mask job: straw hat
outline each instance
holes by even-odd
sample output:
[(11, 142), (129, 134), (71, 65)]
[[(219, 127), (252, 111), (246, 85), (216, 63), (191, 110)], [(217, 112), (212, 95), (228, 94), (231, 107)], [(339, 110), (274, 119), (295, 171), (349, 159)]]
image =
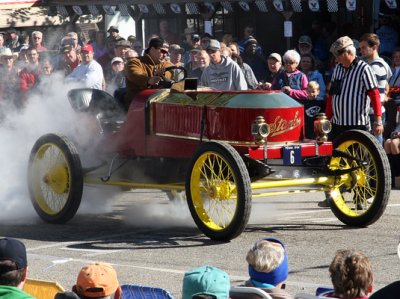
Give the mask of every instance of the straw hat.
[(13, 53), (10, 48), (6, 48), (1, 52), (0, 53), (0, 60), (3, 57), (11, 57), (15, 60), (17, 59), (18, 55), (18, 53)]

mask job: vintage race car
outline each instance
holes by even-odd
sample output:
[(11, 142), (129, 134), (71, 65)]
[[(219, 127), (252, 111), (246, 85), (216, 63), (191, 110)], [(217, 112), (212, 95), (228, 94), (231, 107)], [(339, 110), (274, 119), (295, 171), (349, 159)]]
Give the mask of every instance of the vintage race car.
[(303, 105), (281, 92), (251, 91), (223, 91), (199, 88), (193, 79), (185, 79), (169, 88), (145, 90), (134, 98), (128, 111), (124, 110), (119, 100), (100, 90), (84, 89), (69, 90), (68, 96), (73, 109), (93, 120), (87, 130), (92, 129), (97, 139), (89, 144), (81, 144), (78, 137), (49, 134), (40, 137), (33, 146), (29, 162), (29, 191), (34, 208), (43, 220), (52, 223), (65, 223), (75, 215), (80, 205), (84, 184), (114, 185), (123, 188), (156, 188), (167, 192), (184, 191), (191, 214), (199, 229), (212, 240), (229, 240), (240, 235), (248, 223), (253, 198), (297, 192), (323, 191), (332, 198), (331, 209), (339, 220), (351, 226), (366, 226), (378, 220), (383, 213), (388, 202), (391, 186), (390, 167), (385, 153), (372, 134), (356, 130), (346, 132), (333, 144), (326, 139), (332, 125), (321, 113), (314, 120), (314, 139), (305, 138), (305, 113)]

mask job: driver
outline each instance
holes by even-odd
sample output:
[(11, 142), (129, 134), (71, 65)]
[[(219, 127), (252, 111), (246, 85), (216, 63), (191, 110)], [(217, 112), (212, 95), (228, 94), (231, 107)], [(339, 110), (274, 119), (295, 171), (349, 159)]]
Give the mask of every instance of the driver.
[(131, 102), (135, 95), (141, 91), (150, 88), (158, 88), (164, 76), (169, 79), (171, 78), (173, 74), (169, 72), (165, 74), (165, 68), (173, 66), (172, 62), (166, 61), (168, 53), (168, 49), (163, 39), (157, 37), (151, 39), (148, 47), (144, 52), (143, 56), (130, 59), (127, 63), (125, 70), (126, 82), (126, 93), (124, 101), (125, 108), (128, 110)]

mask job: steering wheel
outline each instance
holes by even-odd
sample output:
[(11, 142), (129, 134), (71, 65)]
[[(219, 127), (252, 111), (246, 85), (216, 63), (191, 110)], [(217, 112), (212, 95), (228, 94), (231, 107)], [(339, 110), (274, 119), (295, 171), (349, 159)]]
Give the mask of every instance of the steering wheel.
[(172, 84), (180, 82), (187, 78), (187, 72), (185, 68), (181, 66), (171, 66), (166, 68), (164, 73), (169, 72), (171, 73), (172, 77), (172, 79), (167, 78), (164, 76), (162, 76), (162, 83), (163, 87), (168, 88), (169, 88), (173, 85)]

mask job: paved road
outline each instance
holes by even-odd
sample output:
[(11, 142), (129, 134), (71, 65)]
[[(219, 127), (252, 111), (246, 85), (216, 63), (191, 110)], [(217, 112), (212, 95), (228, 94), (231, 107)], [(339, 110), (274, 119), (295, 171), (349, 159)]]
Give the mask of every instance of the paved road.
[(340, 248), (357, 248), (366, 253), (372, 262), (375, 275), (375, 284), (380, 287), (400, 277), (400, 261), (397, 256), (396, 251), (399, 240), (400, 198), (400, 191), (392, 191), (389, 205), (382, 218), (369, 228), (359, 229), (350, 228), (343, 225), (335, 218), (329, 209), (318, 208), (316, 203), (324, 196), (320, 193), (302, 194), (254, 200), (250, 225), (240, 237), (228, 243), (220, 243), (214, 242), (203, 236), (196, 228), (189, 214), (186, 204), (173, 204), (166, 201), (163, 193), (152, 191), (137, 190), (133, 192), (126, 192), (107, 201), (100, 198), (113, 196), (100, 189), (86, 190), (84, 202), (75, 218), (66, 225), (51, 225), (42, 223), (31, 209), (30, 204), (26, 203), (23, 214), (18, 217), (7, 217), (3, 210), (0, 222), (0, 236), (9, 236), (22, 239), (27, 244), (30, 269), (29, 276), (36, 279), (55, 280), (68, 289), (74, 284), (77, 273), (84, 264), (94, 261), (105, 261), (113, 264), (117, 269), (121, 283), (135, 283), (160, 286), (169, 290), (176, 298), (180, 298), (181, 284), (184, 272), (199, 265), (208, 264), (218, 266), (229, 273), (233, 284), (238, 284), (247, 278), (245, 256), (248, 249), (256, 240), (268, 236), (279, 238), (286, 243), (289, 257), (290, 273), (287, 288), (289, 292), (312, 291), (318, 285), (329, 285), (328, 266), (336, 250)]

